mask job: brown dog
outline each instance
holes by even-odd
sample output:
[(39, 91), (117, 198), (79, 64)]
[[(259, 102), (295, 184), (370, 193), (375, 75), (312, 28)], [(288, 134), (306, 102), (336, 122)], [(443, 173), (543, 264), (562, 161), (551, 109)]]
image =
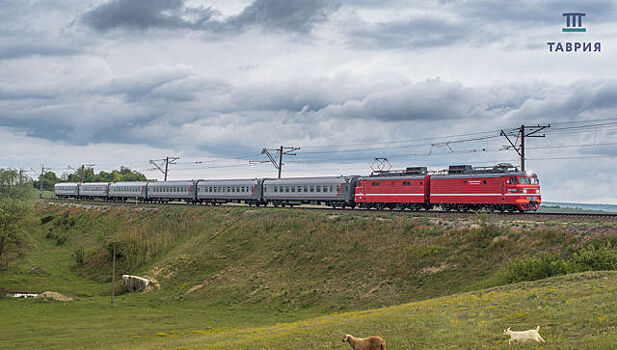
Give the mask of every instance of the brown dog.
[(348, 342), (354, 350), (385, 350), (385, 340), (379, 337), (375, 336), (364, 338), (356, 338), (350, 335), (345, 335), (342, 340), (342, 342)]

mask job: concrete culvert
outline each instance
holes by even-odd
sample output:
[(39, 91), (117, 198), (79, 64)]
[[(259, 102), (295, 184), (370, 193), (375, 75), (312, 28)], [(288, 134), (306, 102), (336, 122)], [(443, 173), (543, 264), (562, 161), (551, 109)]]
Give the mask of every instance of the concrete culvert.
[(148, 285), (150, 284), (150, 280), (138, 276), (126, 275), (122, 275), (122, 284), (125, 289), (130, 292), (141, 291), (145, 290)]

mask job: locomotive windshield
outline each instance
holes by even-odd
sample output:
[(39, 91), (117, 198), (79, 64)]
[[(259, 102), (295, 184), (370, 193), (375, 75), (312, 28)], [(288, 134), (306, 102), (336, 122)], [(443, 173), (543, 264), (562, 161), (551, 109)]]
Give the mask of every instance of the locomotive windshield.
[(518, 178), (518, 183), (524, 185), (538, 185), (539, 183), (539, 182), (536, 176), (522, 176)]

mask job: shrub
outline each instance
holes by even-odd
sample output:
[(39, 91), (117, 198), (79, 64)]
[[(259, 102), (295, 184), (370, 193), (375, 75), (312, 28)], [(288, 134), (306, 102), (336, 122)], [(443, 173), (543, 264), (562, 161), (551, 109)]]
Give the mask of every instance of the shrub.
[(556, 256), (552, 256), (545, 253), (541, 253), (536, 256), (524, 257), (516, 259), (509, 263), (505, 269), (504, 278), (506, 283), (511, 283), (523, 281), (530, 281), (547, 278), (553, 276), (565, 274), (571, 271), (566, 261)]
[(586, 248), (582, 248), (579, 252), (575, 253), (571, 259), (573, 267), (576, 271), (605, 270), (617, 270), (617, 250), (612, 245), (608, 244), (597, 248), (592, 245)]
[(75, 249), (72, 254), (72, 258), (74, 259), (75, 263), (77, 266), (81, 267), (84, 265), (85, 255), (85, 251), (83, 245), (82, 247)]
[(47, 215), (41, 218), (41, 225), (45, 224), (51, 221), (55, 218), (53, 215)]
[(578, 250), (568, 260), (555, 255), (549, 255), (545, 253), (541, 253), (535, 256), (522, 257), (514, 260), (507, 264), (501, 273), (504, 284), (523, 281), (531, 281), (546, 278), (553, 276), (579, 272), (605, 270), (617, 270), (617, 248), (608, 242), (605, 246), (597, 247), (591, 244)]

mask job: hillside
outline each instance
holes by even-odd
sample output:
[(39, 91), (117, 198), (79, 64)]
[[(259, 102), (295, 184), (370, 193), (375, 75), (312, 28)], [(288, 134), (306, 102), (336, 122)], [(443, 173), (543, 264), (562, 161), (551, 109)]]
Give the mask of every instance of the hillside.
[[(493, 221), (486, 215), (462, 217), (398, 213), (319, 211), (233, 207), (212, 207), (60, 204), (47, 203), (38, 205), (39, 224), (31, 228), (25, 256), (0, 273), (0, 289), (39, 291), (51, 290), (77, 297), (75, 302), (64, 304), (1, 298), (2, 327), (15, 330), (5, 342), (10, 345), (19, 340), (31, 346), (57, 347), (94, 345), (127, 346), (127, 339), (150, 346), (153, 339), (181, 338), (191, 344), (190, 334), (208, 334), (237, 329), (263, 333), (265, 326), (336, 313), (390, 306), (472, 291), (505, 284), (529, 275), (527, 260), (513, 266), (512, 259), (544, 253), (550, 266), (563, 262), (568, 268), (581, 267), (580, 250), (588, 247), (609, 247), (593, 254), (612, 264), (617, 225), (613, 222), (549, 222)], [(114, 240), (117, 248), (117, 278), (125, 272), (153, 278), (158, 284), (149, 293), (120, 295), (113, 310), (108, 307), (111, 284), (111, 254)], [(37, 265), (44, 273), (28, 273)], [(17, 324), (32, 326), (17, 331)], [(343, 330), (333, 325), (332, 332)], [(244, 337), (234, 332), (233, 339)], [(309, 328), (303, 335), (312, 336)], [(40, 323), (42, 313), (47, 321)]]

